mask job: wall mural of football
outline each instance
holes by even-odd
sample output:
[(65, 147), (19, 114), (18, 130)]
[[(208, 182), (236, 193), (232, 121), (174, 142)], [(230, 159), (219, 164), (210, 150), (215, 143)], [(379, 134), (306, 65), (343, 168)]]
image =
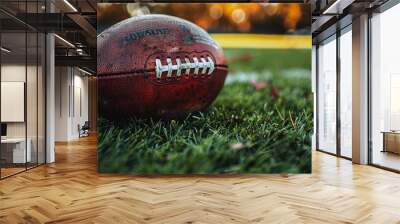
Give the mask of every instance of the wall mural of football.
[(226, 174), (249, 173), (311, 173), (311, 139), (313, 131), (313, 93), (311, 89), (311, 27), (310, 8), (308, 4), (230, 3), (133, 3), (127, 4), (99, 3), (97, 17), (98, 33), (97, 40), (98, 130), (97, 149), (98, 171), (102, 173), (148, 174)]

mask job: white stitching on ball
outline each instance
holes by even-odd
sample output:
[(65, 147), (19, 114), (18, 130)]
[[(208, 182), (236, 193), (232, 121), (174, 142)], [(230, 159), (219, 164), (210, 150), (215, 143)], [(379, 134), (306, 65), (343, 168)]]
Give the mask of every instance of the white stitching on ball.
[(200, 74), (205, 74), (208, 68), (208, 75), (212, 75), (211, 74), (214, 70), (214, 62), (211, 57), (207, 57), (207, 59), (200, 57), (200, 62), (197, 57), (193, 57), (193, 62), (189, 62), (191, 61), (189, 59), (185, 57), (184, 59), (185, 63), (182, 63), (180, 59), (176, 57), (176, 64), (173, 64), (171, 58), (167, 58), (166, 61), (167, 64), (165, 65), (162, 64), (161, 60), (157, 58), (155, 62), (156, 62), (155, 69), (156, 73), (156, 77), (159, 79), (163, 77), (162, 76), (163, 72), (167, 72), (167, 76), (168, 78), (172, 77), (172, 72), (176, 70), (176, 77), (179, 77), (181, 74), (181, 70), (185, 70), (185, 75), (189, 75), (191, 69), (194, 69), (194, 75), (198, 75), (199, 71), (199, 69), (202, 69)]

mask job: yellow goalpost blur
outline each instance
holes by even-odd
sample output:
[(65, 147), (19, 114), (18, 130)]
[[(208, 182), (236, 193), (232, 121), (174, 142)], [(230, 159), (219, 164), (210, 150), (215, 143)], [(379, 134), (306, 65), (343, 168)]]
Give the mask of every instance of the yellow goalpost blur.
[(217, 33), (210, 35), (224, 48), (248, 48), (271, 49), (311, 49), (312, 45), (312, 39), (311, 35), (279, 35), (257, 34), (239, 34), (231, 33), (223, 34)]

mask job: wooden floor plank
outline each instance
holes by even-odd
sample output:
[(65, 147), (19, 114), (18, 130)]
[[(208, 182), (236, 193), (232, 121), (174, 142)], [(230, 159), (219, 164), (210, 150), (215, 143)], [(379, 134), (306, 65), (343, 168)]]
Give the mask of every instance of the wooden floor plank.
[(368, 166), (355, 165), (348, 161), (318, 152), (313, 152), (313, 174), (289, 175), (176, 176), (160, 177), (151, 177), (105, 174), (98, 174), (96, 167), (96, 140), (94, 136), (65, 144), (56, 144), (56, 163), (42, 166), (0, 181), (0, 223), (400, 223), (400, 175)]

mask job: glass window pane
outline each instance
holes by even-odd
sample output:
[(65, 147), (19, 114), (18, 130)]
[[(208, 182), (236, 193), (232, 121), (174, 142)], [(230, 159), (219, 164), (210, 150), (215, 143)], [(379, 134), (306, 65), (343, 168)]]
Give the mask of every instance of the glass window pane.
[(45, 56), (46, 58), (45, 49), (45, 35), (39, 32), (38, 39), (39, 37), (38, 46), (38, 75), (37, 79), (38, 85), (38, 122), (38, 141), (37, 145), (38, 149), (38, 164), (42, 164), (45, 163)]
[(2, 50), (1, 65), (1, 120), (3, 128), (1, 144), (1, 155), (2, 177), (8, 176), (25, 170), (26, 161), (30, 161), (30, 149), (28, 144), (28, 152), (26, 149), (26, 137), (25, 102), (26, 80), (26, 33), (19, 32), (21, 33), (1, 33), (1, 44), (3, 49), (7, 49), (6, 51)]
[(398, 27), (398, 21), (400, 21), (400, 5), (397, 5), (382, 13), (374, 15), (371, 21), (372, 29), (372, 71), (371, 83), (372, 87), (371, 99), (372, 141), (372, 163), (393, 169), (400, 170), (400, 113), (399, 109), (400, 81), (400, 64), (398, 58), (398, 53), (400, 49), (398, 42), (400, 38), (400, 32), (393, 27)]
[(27, 141), (29, 145), (31, 153), (30, 154), (30, 160), (28, 163), (28, 168), (33, 167), (37, 165), (37, 159), (38, 155), (37, 152), (38, 148), (37, 141), (37, 134), (38, 130), (37, 119), (37, 89), (37, 79), (38, 69), (37, 65), (38, 61), (38, 51), (37, 47), (38, 43), (38, 37), (36, 31), (27, 33), (28, 42), (27, 60), (28, 58), (27, 67), (27, 74), (26, 87), (27, 91), (26, 95), (27, 111)]
[(341, 35), (340, 40), (340, 98), (340, 107), (341, 135), (341, 155), (347, 157), (352, 158), (352, 34), (351, 30)]
[[(17, 19), (0, 12), (0, 16), (1, 48), (1, 91), (2, 135), (0, 164), (1, 178), (8, 176), (45, 162), (45, 71), (44, 67), (45, 63), (45, 35), (41, 33)], [(40, 18), (35, 15), (24, 14), (27, 13), (33, 14), (45, 12), (45, 0), (38, 1), (0, 1), (0, 6), (13, 14), (22, 20)]]
[(336, 153), (336, 42), (334, 38), (333, 40), (319, 46), (318, 51), (318, 149), (325, 151), (332, 153)]

